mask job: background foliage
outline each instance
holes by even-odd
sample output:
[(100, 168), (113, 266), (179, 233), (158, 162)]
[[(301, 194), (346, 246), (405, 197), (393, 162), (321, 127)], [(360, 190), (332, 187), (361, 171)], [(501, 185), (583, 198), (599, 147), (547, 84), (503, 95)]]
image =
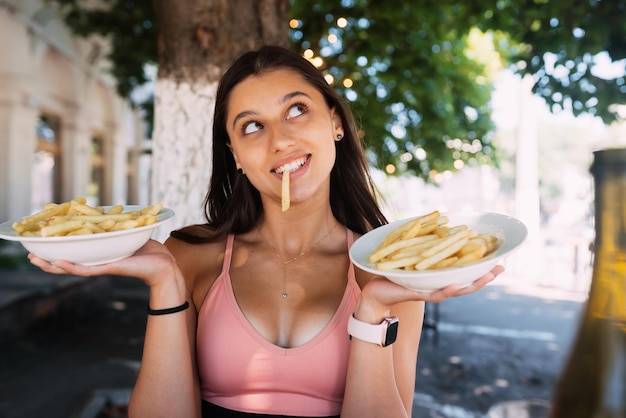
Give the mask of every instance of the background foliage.
[[(531, 74), (535, 79), (534, 92), (545, 99), (552, 110), (568, 109), (577, 114), (587, 112), (600, 116), (607, 124), (616, 118), (610, 105), (626, 102), (626, 86), (624, 72), (605, 79), (595, 71), (594, 64), (604, 56), (619, 62), (623, 70), (626, 64), (626, 0), (439, 0), (435, 2), (412, 0), (397, 1), (363, 0), (292, 0), (291, 40), (294, 49), (322, 59), (320, 66), (343, 96), (350, 101), (360, 123), (372, 164), (391, 173), (413, 173), (427, 180), (432, 173), (458, 168), (465, 164), (481, 163), (496, 164), (490, 106), (493, 76), (501, 67), (511, 67), (521, 75)], [(146, 63), (156, 64), (156, 32), (150, 0), (103, 0), (101, 9), (86, 9), (82, 0), (47, 0), (59, 7), (71, 28), (81, 36), (99, 34), (112, 40), (109, 55), (120, 94), (128, 98), (133, 90), (146, 81), (144, 70)], [(177, 1), (170, 7), (183, 7)]]

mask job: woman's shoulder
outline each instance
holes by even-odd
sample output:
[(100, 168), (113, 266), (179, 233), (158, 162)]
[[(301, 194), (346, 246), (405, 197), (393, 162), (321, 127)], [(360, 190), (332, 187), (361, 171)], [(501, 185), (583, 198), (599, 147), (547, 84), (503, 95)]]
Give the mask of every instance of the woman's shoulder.
[[(172, 232), (165, 243), (166, 246), (174, 257), (185, 278), (190, 289), (196, 289), (204, 287), (200, 283), (211, 284), (218, 277), (221, 272), (223, 263), (227, 237), (214, 237), (212, 230), (207, 227), (193, 226)], [(192, 227), (195, 231), (191, 230), (192, 234), (189, 233)]]
[(200, 244), (215, 241), (216, 239), (215, 233), (216, 229), (208, 224), (193, 224), (195, 225), (190, 225), (171, 231), (170, 236), (184, 242), (191, 244)]
[[(178, 262), (183, 264), (187, 261), (191, 261), (193, 265), (197, 265), (203, 262), (210, 262), (216, 260), (212, 255), (224, 252), (225, 244), (227, 236), (220, 237), (215, 235), (214, 229), (207, 225), (193, 225), (176, 230), (171, 232), (166, 244)], [(203, 254), (203, 257), (197, 258), (198, 254)]]

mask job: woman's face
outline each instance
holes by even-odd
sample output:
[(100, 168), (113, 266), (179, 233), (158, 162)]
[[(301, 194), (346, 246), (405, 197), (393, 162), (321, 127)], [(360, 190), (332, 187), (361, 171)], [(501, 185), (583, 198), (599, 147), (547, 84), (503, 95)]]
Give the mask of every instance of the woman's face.
[(340, 117), (336, 113), (334, 108), (329, 108), (320, 92), (294, 71), (280, 69), (249, 77), (237, 85), (230, 93), (227, 109), (226, 127), (231, 141), (230, 145), (238, 168), (242, 169), (249, 180), (259, 191), (265, 204), (281, 205), (281, 181), (283, 171), (289, 171), (291, 204), (295, 205), (315, 197), (328, 200), (330, 184), (330, 173), (335, 161), (335, 142), (338, 133), (344, 135)]

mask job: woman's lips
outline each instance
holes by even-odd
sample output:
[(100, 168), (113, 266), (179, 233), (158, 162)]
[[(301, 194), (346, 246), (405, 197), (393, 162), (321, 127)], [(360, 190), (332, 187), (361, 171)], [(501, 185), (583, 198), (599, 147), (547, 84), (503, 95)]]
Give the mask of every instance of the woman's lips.
[(288, 163), (274, 169), (273, 170), (276, 174), (281, 174), (286, 171), (291, 172), (295, 171), (301, 167), (305, 165), (309, 157), (310, 156), (305, 156), (292, 161)]

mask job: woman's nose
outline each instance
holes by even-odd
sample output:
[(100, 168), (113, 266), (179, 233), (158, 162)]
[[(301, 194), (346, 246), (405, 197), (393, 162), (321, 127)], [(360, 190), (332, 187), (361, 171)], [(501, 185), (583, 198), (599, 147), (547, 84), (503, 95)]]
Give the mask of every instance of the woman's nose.
[(271, 130), (270, 135), (271, 147), (273, 152), (278, 152), (293, 146), (295, 139), (295, 135), (287, 129), (283, 128), (276, 128)]

